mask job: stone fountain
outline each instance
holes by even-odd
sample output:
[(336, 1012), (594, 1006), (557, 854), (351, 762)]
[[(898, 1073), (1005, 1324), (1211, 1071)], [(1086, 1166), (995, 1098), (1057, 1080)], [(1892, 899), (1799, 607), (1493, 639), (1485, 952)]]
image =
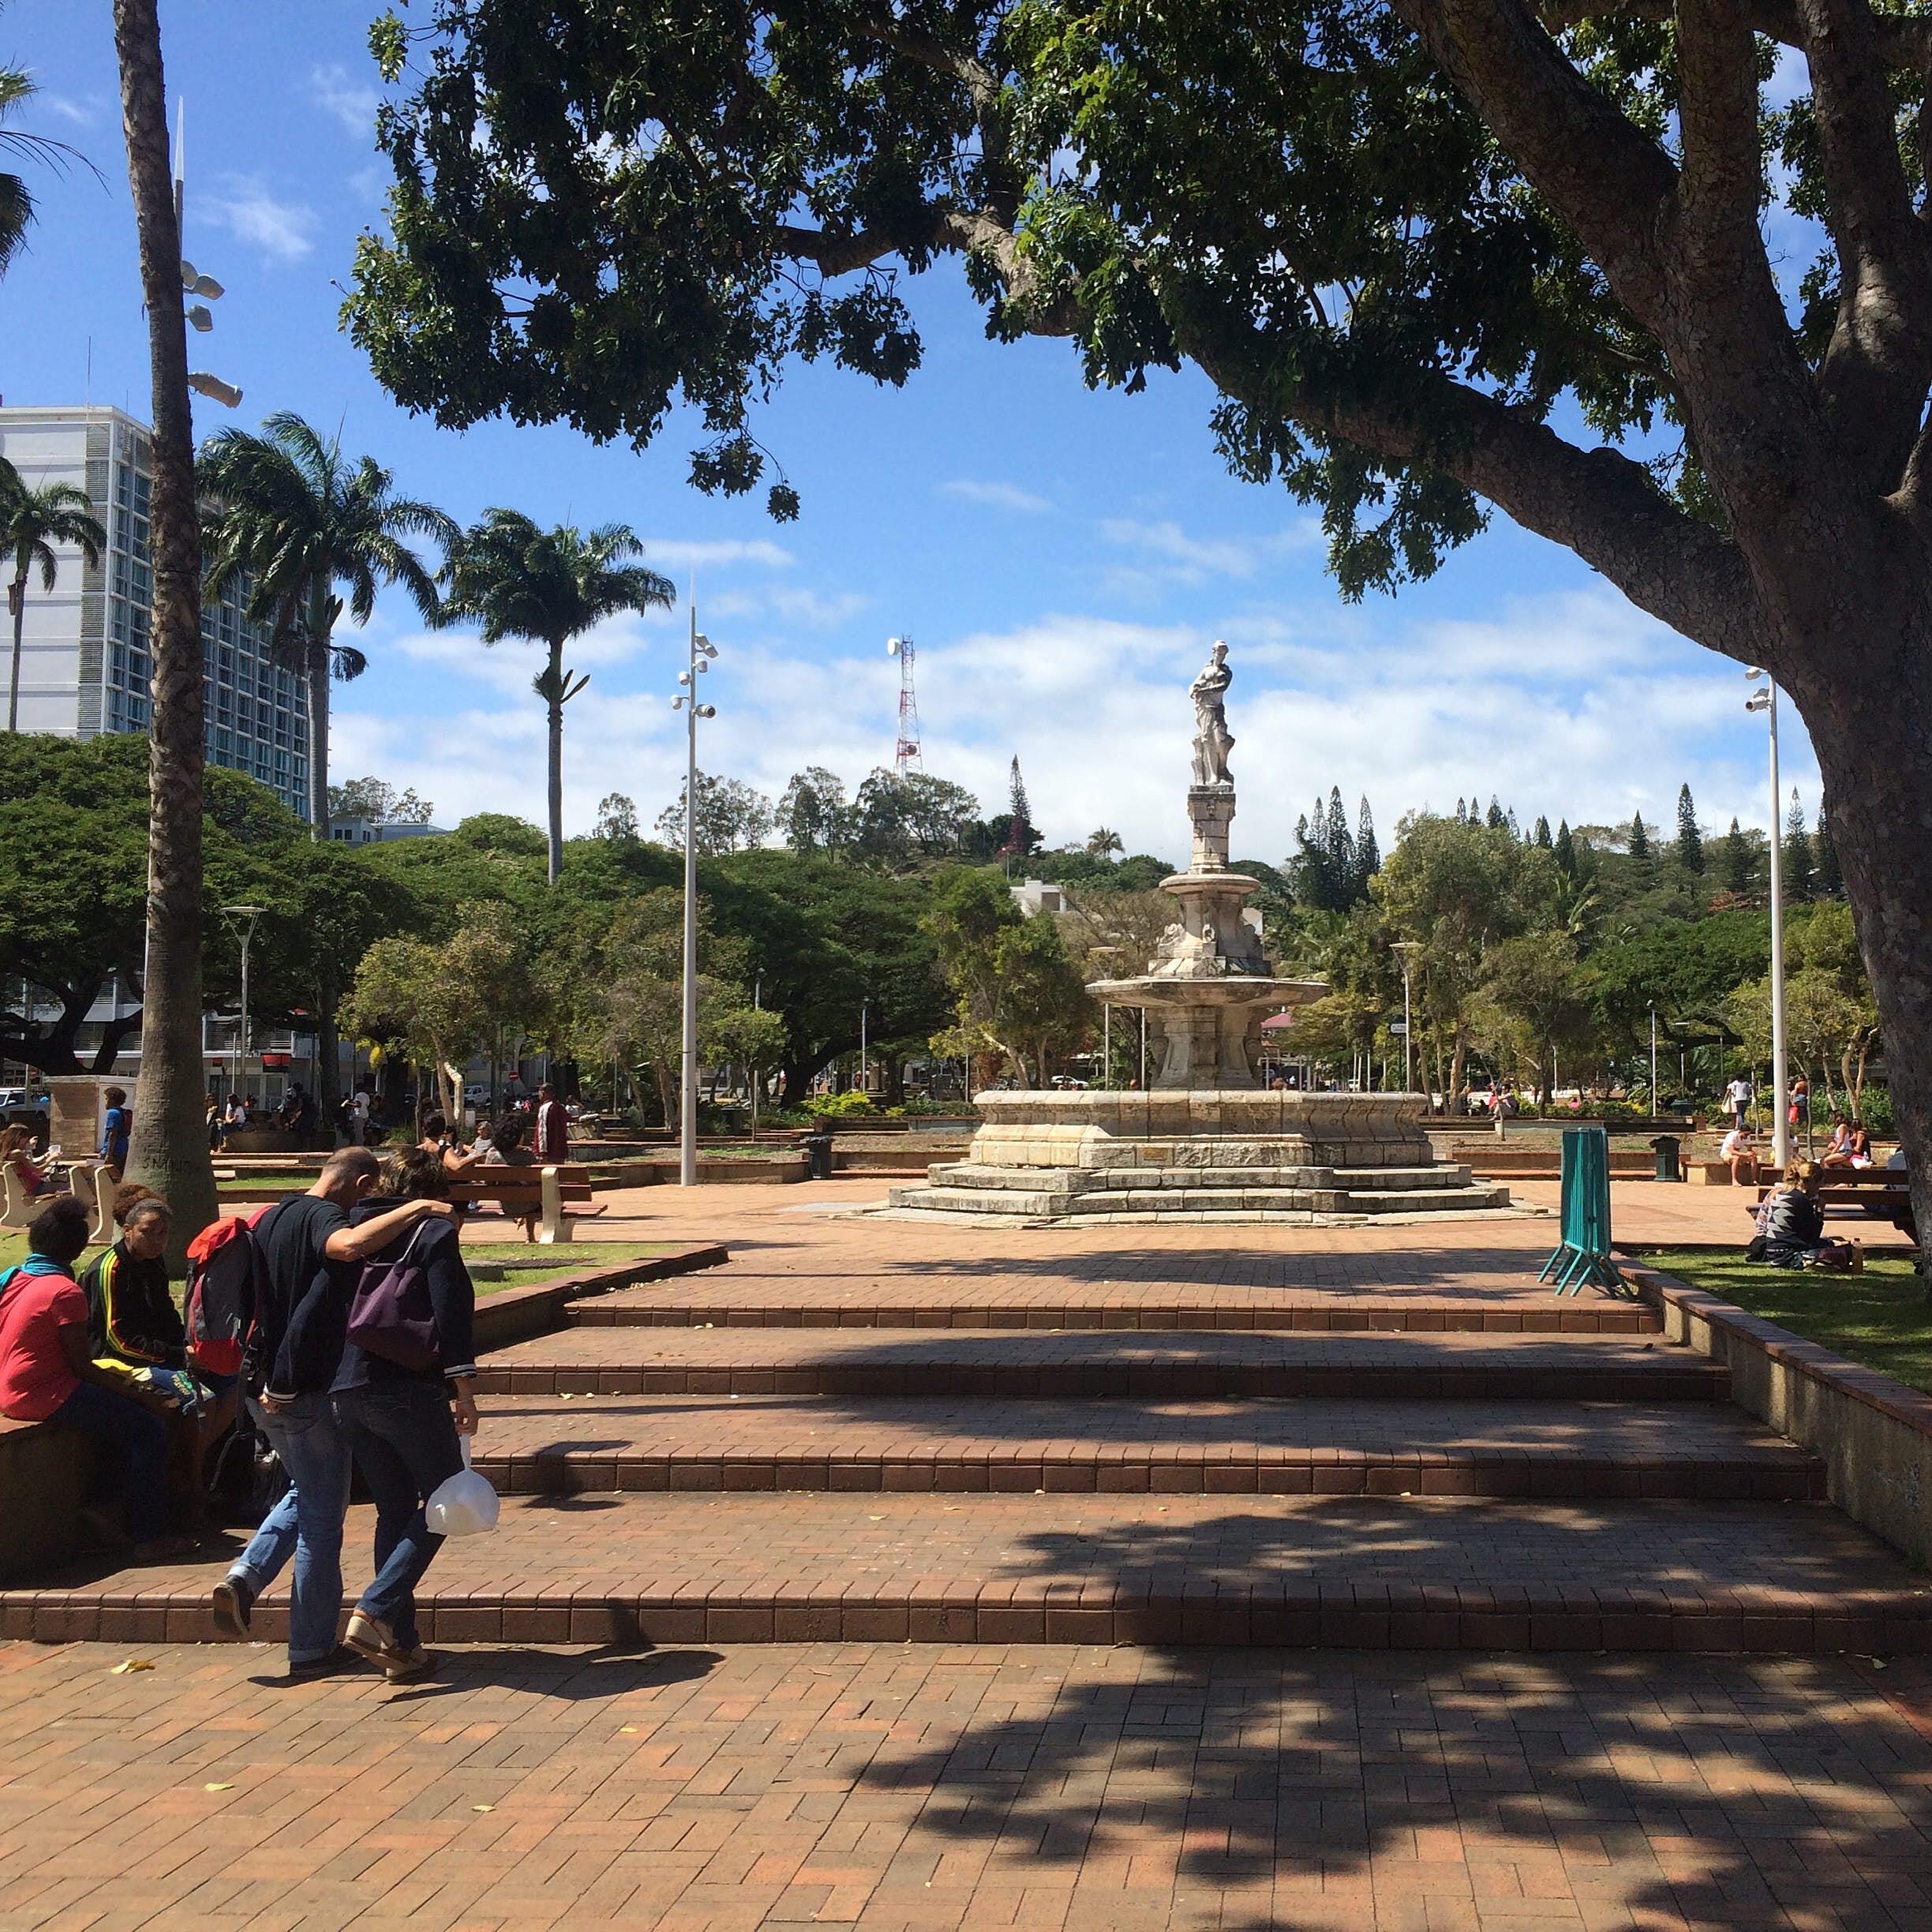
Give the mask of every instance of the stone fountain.
[(1155, 1056), (1148, 1091), (987, 1091), (975, 1097), (981, 1121), (964, 1163), (934, 1165), (924, 1186), (892, 1190), (894, 1209), (1067, 1220), (1329, 1221), (1375, 1215), (1507, 1211), (1507, 1189), (1473, 1181), (1466, 1167), (1438, 1163), (1421, 1122), (1427, 1103), (1421, 1094), (1309, 1093), (1260, 1088), (1254, 1068), (1263, 1020), (1322, 997), (1326, 983), (1274, 977), (1243, 906), (1260, 882), (1230, 868), (1230, 831), (1236, 808), (1224, 700), (1233, 676), (1219, 642), (1189, 690), (1196, 715), (1188, 807), (1193, 837), (1189, 868), (1161, 882), (1178, 906), (1145, 975), (1093, 983), (1088, 990), (1103, 1003), (1144, 1011)]

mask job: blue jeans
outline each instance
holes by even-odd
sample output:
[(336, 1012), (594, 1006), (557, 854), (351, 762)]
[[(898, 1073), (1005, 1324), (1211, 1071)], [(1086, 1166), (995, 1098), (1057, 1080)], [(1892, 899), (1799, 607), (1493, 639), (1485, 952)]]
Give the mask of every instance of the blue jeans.
[(294, 1556), (289, 1627), (288, 1653), (291, 1664), (315, 1661), (329, 1655), (336, 1648), (342, 1600), (341, 1547), (350, 1488), (350, 1460), (328, 1395), (305, 1393), (273, 1412), (252, 1402), (251, 1413), (279, 1457), (292, 1486), (267, 1516), (235, 1566), (259, 1594)]
[(358, 1610), (389, 1625), (399, 1646), (410, 1649), (418, 1642), (414, 1591), (444, 1539), (427, 1530), (423, 1506), (436, 1488), (462, 1467), (461, 1449), (445, 1390), (440, 1383), (394, 1381), (337, 1391), (334, 1398), (339, 1423), (377, 1507), (373, 1562), (377, 1573), (359, 1601)]
[(166, 1467), (167, 1432), (166, 1422), (133, 1399), (92, 1383), (80, 1383), (50, 1420), (90, 1438), (95, 1446), (88, 1500), (95, 1503), (122, 1503), (129, 1533), (139, 1542), (159, 1537), (166, 1526)]

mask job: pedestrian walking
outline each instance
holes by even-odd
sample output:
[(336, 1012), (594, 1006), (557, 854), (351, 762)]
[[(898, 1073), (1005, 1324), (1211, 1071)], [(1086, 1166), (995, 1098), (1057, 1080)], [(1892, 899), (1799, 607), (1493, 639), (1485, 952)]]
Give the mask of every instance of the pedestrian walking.
[[(464, 1466), (459, 1436), (474, 1432), (474, 1288), (462, 1256), (455, 1221), (440, 1219), (421, 1222), (361, 1264), (350, 1299), (348, 1339), (332, 1388), (336, 1419), (377, 1507), (373, 1578), (349, 1619), (346, 1642), (381, 1667), (390, 1682), (411, 1682), (429, 1673), (436, 1660), (419, 1640), (414, 1592), (444, 1539), (428, 1530), (424, 1507), (437, 1488)], [(384, 1164), (380, 1192), (361, 1201), (351, 1219), (358, 1225), (389, 1219), (406, 1204), (447, 1206), (450, 1185), (440, 1153), (414, 1147), (397, 1150)]]
[(451, 1212), (446, 1204), (416, 1200), (350, 1226), (350, 1213), (376, 1184), (380, 1163), (365, 1149), (339, 1149), (308, 1192), (272, 1208), (254, 1228), (264, 1276), (244, 1376), (253, 1419), (275, 1450), (291, 1485), (213, 1593), (214, 1619), (223, 1634), (245, 1639), (258, 1594), (294, 1558), (287, 1653), (291, 1680), (329, 1674), (351, 1659), (337, 1640), (342, 1599), (340, 1552), (351, 1465), (330, 1395), (346, 1342), (347, 1304), (331, 1268), (362, 1262), (425, 1219)]
[(534, 1148), (538, 1159), (546, 1165), (561, 1165), (568, 1160), (568, 1118), (564, 1106), (557, 1097), (554, 1087), (547, 1082), (540, 1085), (535, 1117)]

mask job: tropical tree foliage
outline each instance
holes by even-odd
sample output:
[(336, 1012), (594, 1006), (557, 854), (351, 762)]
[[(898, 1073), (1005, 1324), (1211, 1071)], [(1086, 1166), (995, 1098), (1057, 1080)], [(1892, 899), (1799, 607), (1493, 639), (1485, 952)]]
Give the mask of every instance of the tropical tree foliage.
[(18, 701), (24, 621), (30, 578), (37, 571), (43, 593), (51, 593), (58, 582), (58, 563), (55, 545), (78, 547), (88, 567), (98, 567), (107, 537), (84, 491), (69, 483), (55, 482), (36, 487), (27, 485), (11, 464), (0, 465), (0, 551), (10, 557), (13, 571), (8, 586), (8, 601), (12, 624), (6, 726), (9, 732), (18, 730)]

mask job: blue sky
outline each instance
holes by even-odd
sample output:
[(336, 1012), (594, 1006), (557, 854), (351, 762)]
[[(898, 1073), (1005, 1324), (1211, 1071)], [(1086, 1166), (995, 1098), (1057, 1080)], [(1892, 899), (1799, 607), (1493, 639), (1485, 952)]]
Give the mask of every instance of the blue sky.
[[(335, 324), (357, 234), (380, 219), (384, 172), (369, 132), (378, 87), (363, 39), (376, 0), (263, 6), (252, 0), (163, 0), (170, 98), (187, 101), (188, 255), (227, 286), (212, 335), (190, 338), (195, 361), (244, 388), (238, 415), (198, 402), (197, 432), (290, 407), (395, 470), (400, 486), (466, 519), (500, 502), (546, 521), (629, 522), (681, 590), (676, 613), (606, 626), (571, 653), (593, 682), (567, 713), (567, 826), (587, 829), (603, 793), (626, 792), (648, 824), (681, 783), (681, 724), (669, 709), (693, 573), (702, 626), (720, 649), (702, 762), (774, 794), (807, 763), (858, 779), (892, 757), (898, 680), (886, 637), (915, 638), (927, 770), (969, 785), (989, 812), (1003, 808), (1009, 759), (1020, 755), (1037, 820), (1055, 843), (1110, 825), (1134, 848), (1184, 857), (1188, 682), (1215, 635), (1232, 645), (1238, 851), (1278, 859), (1315, 792), (1367, 793), (1385, 833), (1402, 811), (1473, 794), (1579, 822), (1668, 818), (1687, 778), (1708, 826), (1765, 819), (1762, 727), (1743, 713), (1741, 672), (1661, 630), (1567, 554), (1500, 519), (1426, 586), (1348, 607), (1327, 582), (1313, 515), (1282, 492), (1234, 482), (1212, 451), (1208, 385), (1192, 373), (1155, 379), (1141, 397), (1086, 392), (1065, 344), (990, 345), (955, 271), (942, 267), (910, 289), (925, 334), (926, 364), (903, 391), (825, 371), (797, 371), (759, 428), (804, 497), (801, 521), (776, 527), (754, 501), (719, 502), (687, 487), (683, 424), (642, 455), (556, 428), (442, 432), (391, 403)], [(104, 175), (36, 176), (43, 219), (0, 288), (0, 392), (9, 403), (110, 402), (147, 417), (145, 353), (106, 0), (15, 0), (0, 18), (0, 51), (30, 68), (45, 89), (24, 124), (75, 143)], [(477, 809), (541, 814), (543, 748), (531, 650), (421, 631), (406, 599), (388, 598), (369, 631), (370, 674), (337, 695), (333, 769), (416, 785), (446, 823)], [(1815, 814), (1816, 769), (1793, 719), (1784, 766)]]

